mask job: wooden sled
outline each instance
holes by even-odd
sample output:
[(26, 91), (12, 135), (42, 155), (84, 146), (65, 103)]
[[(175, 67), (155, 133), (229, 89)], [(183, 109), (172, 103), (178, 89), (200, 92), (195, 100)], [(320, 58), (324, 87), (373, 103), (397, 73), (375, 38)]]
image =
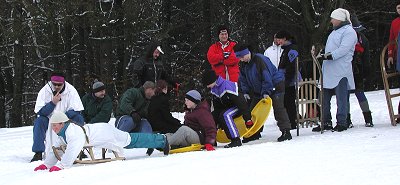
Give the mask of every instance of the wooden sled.
[[(391, 125), (396, 126), (397, 122), (396, 123), (396, 118), (400, 117), (400, 115), (396, 114), (395, 113), (393, 109), (392, 98), (399, 97), (400, 95), (400, 93), (391, 94), (388, 79), (389, 78), (397, 77), (397, 79), (400, 75), (400, 73), (396, 71), (392, 72), (388, 72), (386, 69), (386, 57), (388, 46), (394, 43), (388, 43), (383, 49), (380, 58), (380, 63), (381, 71), (383, 82), (385, 92), (387, 103), (389, 113), (391, 124)], [(395, 43), (396, 45), (398, 44), (396, 43)]]
[[(271, 98), (266, 98), (268, 99), (261, 99), (256, 105), (253, 109), (251, 113), (253, 122), (254, 124), (251, 128), (247, 128), (242, 117), (242, 116), (235, 118), (234, 121), (237, 129), (238, 129), (241, 138), (242, 137), (247, 138), (255, 134), (264, 124), (264, 123), (268, 117), (272, 106), (272, 102)], [(217, 142), (222, 143), (226, 143), (230, 142), (223, 129), (218, 129), (216, 138)]]
[(204, 146), (200, 144), (193, 144), (190, 146), (184, 147), (171, 150), (170, 150), (169, 154), (180, 153), (187, 152), (196, 151), (200, 151)]
[[(75, 165), (75, 163), (82, 164), (93, 164), (102, 163), (119, 160), (125, 160), (125, 158), (123, 157), (119, 157), (119, 155), (114, 151), (112, 151), (115, 157), (116, 158), (106, 158), (105, 156), (107, 149), (102, 148), (102, 157), (101, 159), (97, 159), (94, 157), (93, 150), (93, 146), (84, 146), (83, 150), (82, 151), (74, 162)], [(66, 145), (62, 145), (59, 147), (52, 147), (56, 158), (59, 160), (61, 160), (61, 158), (59, 154), (59, 152), (61, 152), (65, 153), (66, 147)], [(89, 154), (90, 158), (88, 159), (82, 159), (81, 154), (82, 154), (85, 149)]]

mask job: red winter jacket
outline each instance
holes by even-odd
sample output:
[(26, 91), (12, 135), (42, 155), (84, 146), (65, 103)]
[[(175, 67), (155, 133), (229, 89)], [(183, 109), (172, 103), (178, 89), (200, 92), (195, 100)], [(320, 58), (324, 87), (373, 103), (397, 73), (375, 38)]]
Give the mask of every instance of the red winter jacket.
[(388, 48), (388, 55), (389, 57), (393, 57), (396, 56), (396, 47), (395, 42), (397, 39), (400, 29), (400, 17), (398, 17), (392, 21), (391, 25), (389, 38), (389, 42), (393, 41), (393, 44), (390, 44)]
[(217, 131), (215, 122), (211, 113), (210, 108), (207, 102), (208, 101), (204, 101), (200, 103), (193, 110), (186, 112), (184, 119), (184, 125), (188, 126), (189, 127), (198, 133), (202, 144), (214, 144), (216, 139), (216, 133)]
[[(226, 72), (228, 73), (229, 77), (229, 80), (234, 82), (238, 82), (239, 74), (239, 60), (234, 53), (233, 48), (236, 44), (236, 42), (230, 41), (229, 41), (227, 46), (223, 49), (222, 48), (222, 44), (221, 42), (217, 42), (210, 46), (207, 55), (208, 60), (212, 67), (212, 68), (216, 73), (218, 75), (225, 79), (228, 79), (226, 76)], [(224, 59), (223, 51), (224, 52), (231, 52), (231, 53), (227, 59)]]

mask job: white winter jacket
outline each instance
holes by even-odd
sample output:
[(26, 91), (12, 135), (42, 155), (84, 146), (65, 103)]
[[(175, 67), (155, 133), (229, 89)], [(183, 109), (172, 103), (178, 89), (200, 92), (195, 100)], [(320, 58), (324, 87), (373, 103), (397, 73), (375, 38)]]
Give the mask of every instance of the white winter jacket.
[[(89, 124), (83, 126), (89, 139), (89, 143), (86, 143), (86, 138), (82, 128), (74, 123), (70, 123), (65, 132), (65, 140), (63, 137), (56, 135), (57, 136), (54, 143), (54, 146), (58, 147), (61, 145), (67, 145), (65, 153), (61, 158), (61, 162), (57, 160), (52, 149), (46, 150), (46, 158), (44, 164), (49, 168), (55, 165), (61, 169), (66, 168), (70, 168), (82, 149), (86, 145), (92, 146), (98, 148), (104, 148), (115, 151), (121, 156), (123, 156), (123, 147), (124, 147), (130, 144), (131, 140), (130, 134), (117, 129), (113, 126), (107, 123), (103, 123)], [(49, 130), (55, 134), (55, 133), (49, 126)]]
[(277, 45), (273, 42), (271, 46), (266, 49), (264, 53), (264, 56), (268, 57), (273, 64), (274, 64), (276, 68), (278, 68), (280, 60), (283, 50), (281, 47), (282, 46)]

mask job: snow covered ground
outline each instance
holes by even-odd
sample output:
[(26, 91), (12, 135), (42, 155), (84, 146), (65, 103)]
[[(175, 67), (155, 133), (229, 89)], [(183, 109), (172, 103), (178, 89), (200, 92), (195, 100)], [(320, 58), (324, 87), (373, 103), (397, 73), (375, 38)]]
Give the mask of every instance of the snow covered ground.
[[(296, 131), (291, 131), (294, 138), (290, 141), (279, 143), (275, 139), (281, 135), (275, 123), (272, 112), (267, 122), (261, 140), (249, 143), (237, 148), (224, 149), (222, 144), (214, 151), (210, 152), (204, 151), (174, 154), (164, 157), (161, 152), (156, 151), (151, 157), (145, 156), (145, 149), (134, 149), (126, 150), (127, 160), (100, 164), (84, 165), (75, 165), (71, 168), (56, 172), (41, 171), (33, 172), (34, 168), (42, 163), (41, 161), (28, 163), (33, 155), (31, 151), (32, 141), (32, 126), (26, 127), (6, 129), (0, 129), (0, 185), (23, 184), (83, 184), (87, 185), (94, 184), (172, 184), (197, 184), (201, 185), (218, 184), (264, 184), (278, 185), (291, 184), (298, 184), (319, 185), (336, 184), (366, 185), (387, 184), (396, 185), (400, 184), (400, 126), (394, 127), (390, 125), (389, 117), (383, 90), (366, 93), (372, 110), (375, 127), (371, 128), (364, 127), (364, 121), (355, 96), (351, 94), (351, 111), (354, 128), (343, 132), (327, 132), (323, 134), (311, 132), (311, 128), (300, 128), (300, 136), (296, 137)], [(336, 102), (332, 101), (332, 113), (335, 118)], [(182, 114), (173, 114), (180, 119), (184, 119)], [(399, 99), (394, 100), (396, 108)]]

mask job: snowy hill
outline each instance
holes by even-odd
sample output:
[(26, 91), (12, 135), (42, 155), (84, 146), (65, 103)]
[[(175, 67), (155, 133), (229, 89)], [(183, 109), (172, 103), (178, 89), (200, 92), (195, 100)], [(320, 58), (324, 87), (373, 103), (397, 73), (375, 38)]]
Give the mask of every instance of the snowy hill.
[[(145, 156), (145, 149), (130, 149), (125, 152), (127, 160), (91, 165), (75, 165), (71, 168), (56, 172), (41, 171), (33, 172), (34, 168), (42, 163), (41, 161), (28, 163), (33, 155), (31, 151), (32, 141), (32, 127), (26, 127), (6, 129), (0, 129), (0, 185), (23, 184), (71, 184), (76, 185), (83, 184), (87, 185), (94, 184), (157, 184), (161, 185), (192, 184), (206, 185), (213, 184), (263, 184), (278, 185), (289, 184), (319, 184), (349, 184), (354, 185), (383, 184), (400, 185), (400, 126), (391, 127), (383, 90), (366, 93), (372, 112), (375, 127), (371, 128), (364, 127), (364, 121), (355, 96), (351, 94), (351, 111), (354, 128), (343, 132), (327, 132), (323, 134), (311, 132), (311, 128), (300, 128), (300, 136), (296, 136), (295, 130), (292, 131), (293, 139), (286, 142), (279, 143), (275, 141), (280, 134), (273, 118), (273, 112), (268, 120), (261, 140), (249, 143), (237, 148), (224, 149), (222, 144), (214, 151), (210, 152), (204, 151), (174, 154), (164, 157), (161, 152), (156, 151), (151, 157)], [(336, 103), (332, 100), (332, 114), (335, 118)], [(183, 114), (175, 114), (176, 118), (183, 119)], [(394, 102), (397, 108), (398, 98)]]

